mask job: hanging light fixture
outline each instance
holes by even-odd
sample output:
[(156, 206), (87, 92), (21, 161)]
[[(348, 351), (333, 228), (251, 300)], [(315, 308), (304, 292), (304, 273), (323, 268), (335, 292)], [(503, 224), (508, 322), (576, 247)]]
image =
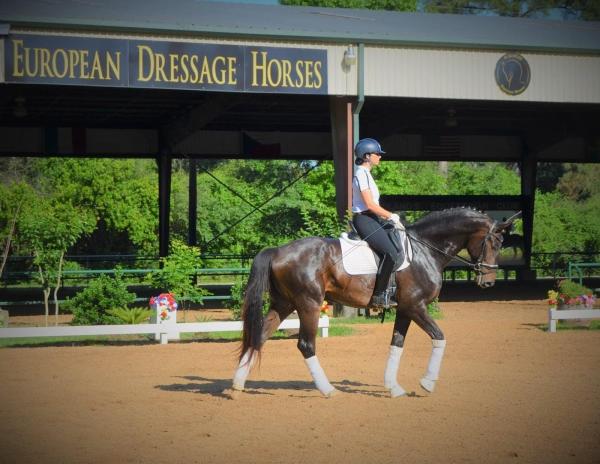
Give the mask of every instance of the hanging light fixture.
[(352, 44), (349, 44), (347, 48), (344, 53), (344, 57), (343, 61), (345, 66), (350, 67), (350, 66), (355, 64), (357, 59), (356, 54), (356, 53)]

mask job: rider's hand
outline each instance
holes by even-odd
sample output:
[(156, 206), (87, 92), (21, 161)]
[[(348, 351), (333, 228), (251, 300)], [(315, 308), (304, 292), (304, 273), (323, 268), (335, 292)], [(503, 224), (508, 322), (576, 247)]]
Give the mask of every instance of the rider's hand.
[(399, 217), (397, 214), (393, 213), (389, 218), (389, 219), (394, 225), (394, 227), (400, 230), (405, 230), (405, 228), (401, 222)]

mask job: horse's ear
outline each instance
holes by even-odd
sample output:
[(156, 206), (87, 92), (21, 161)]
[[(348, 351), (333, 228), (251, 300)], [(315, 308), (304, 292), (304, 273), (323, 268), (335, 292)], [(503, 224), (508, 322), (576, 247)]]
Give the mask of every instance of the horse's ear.
[(502, 232), (510, 228), (514, 221), (522, 216), (522, 211), (519, 211), (512, 216), (510, 217), (506, 220), (496, 225), (495, 230), (497, 232)]

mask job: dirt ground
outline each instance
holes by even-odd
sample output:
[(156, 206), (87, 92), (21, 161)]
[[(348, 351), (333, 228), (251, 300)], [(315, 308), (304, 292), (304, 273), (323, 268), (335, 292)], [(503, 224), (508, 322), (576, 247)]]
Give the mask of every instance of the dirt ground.
[(259, 371), (255, 370), (247, 383), (247, 393), (234, 402), (221, 393), (229, 386), (235, 365), (237, 342), (208, 342), (19, 348), (0, 348), (0, 462), (5, 463), (478, 463), (600, 463), (600, 331), (562, 331), (552, 334), (541, 331), (538, 326), (546, 322), (547, 308), (543, 301), (492, 301), (467, 303), (443, 302), (444, 319), (439, 322), (449, 340), (436, 393), (428, 394), (417, 386), (431, 350), (431, 342), (419, 328), (410, 328), (400, 368), (399, 384), (416, 395), (391, 400), (381, 385), (392, 327), (390, 323), (359, 325), (357, 335), (318, 339), (318, 356), (331, 381), (342, 393), (328, 400), (315, 391), (294, 339), (268, 341)]

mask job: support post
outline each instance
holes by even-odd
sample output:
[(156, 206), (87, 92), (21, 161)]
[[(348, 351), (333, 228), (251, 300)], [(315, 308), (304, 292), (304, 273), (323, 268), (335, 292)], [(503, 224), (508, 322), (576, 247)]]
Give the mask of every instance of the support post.
[(532, 234), (533, 230), (534, 205), (535, 201), (536, 175), (537, 161), (535, 153), (529, 151), (525, 145), (523, 152), (521, 162), (521, 192), (523, 208), (523, 231), (524, 245), (523, 256), (527, 270), (526, 273), (531, 275)]
[(159, 187), (159, 256), (164, 257), (168, 256), (169, 250), (170, 194), (171, 187), (172, 159), (170, 152), (162, 149), (157, 158), (158, 167)]
[(334, 174), (336, 189), (336, 207), (339, 219), (343, 221), (347, 213), (351, 209), (352, 195), (353, 155), (353, 135), (352, 124), (353, 116), (351, 100), (346, 98), (331, 97), (330, 102), (330, 109), (332, 133), (332, 148), (334, 167)]
[(189, 183), (188, 220), (188, 246), (197, 246), (197, 163), (196, 159), (189, 159)]

